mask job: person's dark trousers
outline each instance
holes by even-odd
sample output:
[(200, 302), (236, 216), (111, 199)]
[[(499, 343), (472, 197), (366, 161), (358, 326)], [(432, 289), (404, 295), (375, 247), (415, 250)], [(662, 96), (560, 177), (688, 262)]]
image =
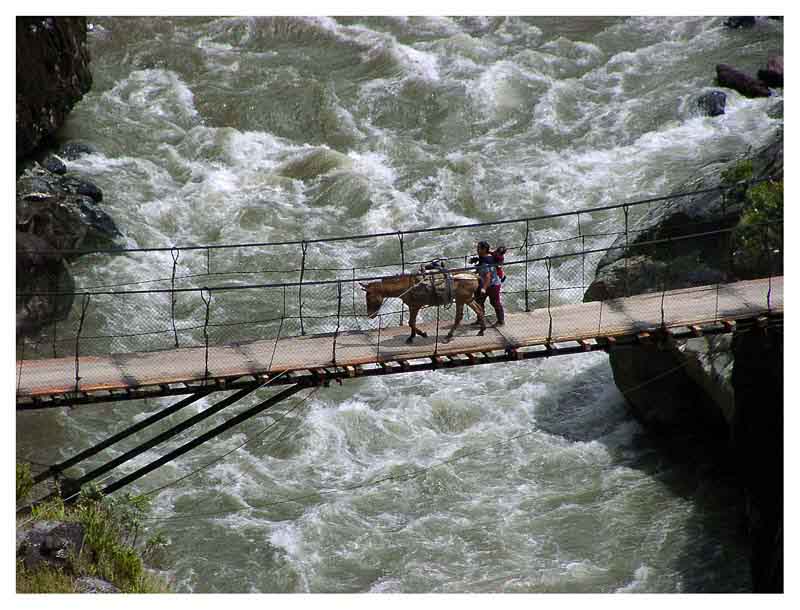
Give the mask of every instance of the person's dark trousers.
[(487, 296), (495, 312), (498, 324), (504, 324), (504, 311), (500, 296), (501, 285), (490, 285), (487, 290), (486, 293), (476, 297), (476, 301), (483, 307), (484, 307)]

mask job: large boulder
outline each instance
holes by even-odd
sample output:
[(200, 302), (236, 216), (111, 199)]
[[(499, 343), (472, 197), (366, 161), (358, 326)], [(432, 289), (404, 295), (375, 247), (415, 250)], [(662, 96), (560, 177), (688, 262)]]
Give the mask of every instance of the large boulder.
[(117, 593), (121, 593), (121, 590), (113, 584), (101, 579), (87, 576), (78, 578), (75, 581), (75, 588), (78, 593), (100, 594)]
[(745, 96), (750, 98), (759, 97), (766, 97), (770, 96), (770, 90), (763, 82), (746, 74), (727, 64), (718, 64), (716, 67), (717, 81), (720, 86), (733, 89)]
[[(730, 256), (730, 233), (724, 233), (652, 246), (639, 245), (648, 242), (730, 228), (738, 223), (743, 210), (743, 193), (734, 190), (726, 193), (716, 190), (677, 198), (656, 204), (631, 225), (626, 249), (626, 239), (624, 235), (619, 236), (599, 262), (596, 271), (595, 279), (584, 296), (584, 301), (603, 300), (669, 289), (675, 289), (724, 281), (735, 273)], [(751, 156), (754, 177), (759, 178), (770, 176), (781, 179), (783, 175), (783, 138), (780, 136)], [(724, 161), (707, 165), (699, 175), (676, 189), (677, 193), (711, 189), (720, 185), (720, 174), (731, 162)]]
[(725, 111), (727, 97), (725, 93), (721, 91), (710, 91), (698, 97), (698, 106), (703, 110), (706, 115), (711, 117), (723, 115)]
[(747, 28), (755, 26), (756, 20), (755, 16), (732, 16), (727, 19), (724, 23), (725, 26), (734, 29), (743, 28)]
[(783, 55), (771, 55), (768, 59), (767, 68), (764, 70), (759, 70), (757, 74), (758, 78), (771, 88), (783, 87)]
[(78, 556), (83, 548), (85, 537), (85, 529), (83, 525), (76, 523), (69, 523), (54, 521), (38, 521), (32, 523), (29, 527), (16, 530), (16, 557), (23, 562), (26, 570), (35, 570), (44, 564), (50, 567), (70, 570), (72, 560)]
[(25, 173), (17, 182), (17, 200), (16, 213), (18, 230), (36, 235), (47, 241), (52, 249), (79, 249), (113, 247), (115, 239), (121, 235), (114, 221), (98, 204), (102, 199), (102, 191), (91, 182), (69, 175), (57, 175), (38, 168)]
[(86, 19), (82, 17), (17, 17), (16, 26), (16, 153), (17, 159), (27, 156), (39, 146), (41, 142), (62, 126), (68, 112), (91, 87), (92, 77), (89, 67), (89, 54), (86, 42)]
[(17, 250), (16, 267), (16, 329), (18, 337), (33, 335), (51, 322), (64, 320), (68, 315), (75, 299), (71, 296), (54, 296), (41, 293), (61, 292), (70, 293), (74, 290), (74, 281), (63, 256), (52, 252), (50, 244), (40, 237), (29, 233), (17, 232), (16, 239)]
[(63, 320), (68, 316), (74, 300), (72, 296), (50, 295), (40, 293), (74, 291), (74, 282), (67, 264), (68, 259), (74, 258), (75, 254), (63, 254), (53, 251), (113, 247), (120, 233), (113, 220), (99, 205), (103, 193), (94, 184), (70, 175), (56, 175), (37, 166), (25, 173), (17, 182), (16, 223), (17, 258), (16, 263), (16, 326), (18, 336), (31, 336), (52, 322)]

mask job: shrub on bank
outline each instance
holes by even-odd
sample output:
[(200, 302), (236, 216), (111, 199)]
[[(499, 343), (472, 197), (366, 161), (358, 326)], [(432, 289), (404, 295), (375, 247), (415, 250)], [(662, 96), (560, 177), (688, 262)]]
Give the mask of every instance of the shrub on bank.
[[(162, 558), (167, 541), (163, 535), (158, 534), (138, 546), (142, 519), (150, 509), (147, 497), (127, 494), (116, 497), (104, 497), (97, 488), (85, 488), (74, 505), (66, 505), (59, 496), (32, 508), (29, 516), (18, 521), (18, 527), (30, 529), (36, 523), (78, 524), (82, 533), (82, 544), (70, 546), (69, 551), (60, 556), (57, 563), (24, 561), (18, 550), (17, 567), (17, 593), (60, 593), (81, 591), (78, 581), (95, 578), (113, 584), (120, 592), (137, 593), (170, 592), (168, 583), (145, 568), (145, 563), (156, 566)], [(20, 491), (30, 491), (30, 471), (17, 466), (17, 483), (18, 501), (25, 497)]]
[[(734, 196), (742, 201), (743, 211), (733, 234), (734, 268), (739, 279), (748, 279), (783, 274), (783, 179), (760, 182), (754, 185), (744, 186), (738, 191), (734, 191)], [(750, 160), (740, 162), (722, 174), (723, 184), (733, 184), (753, 178), (753, 164)]]

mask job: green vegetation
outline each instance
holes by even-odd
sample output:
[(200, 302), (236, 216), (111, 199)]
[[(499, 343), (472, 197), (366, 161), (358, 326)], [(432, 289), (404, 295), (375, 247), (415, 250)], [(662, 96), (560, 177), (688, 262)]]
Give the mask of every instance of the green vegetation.
[[(773, 275), (782, 273), (783, 250), (783, 180), (760, 182), (754, 185), (743, 185), (736, 187), (731, 191), (731, 195), (743, 204), (742, 214), (733, 234), (734, 267), (738, 276), (743, 279)], [(752, 161), (747, 160), (739, 163), (722, 173), (722, 183), (730, 185), (752, 179), (754, 174)]]
[(16, 496), (17, 502), (24, 500), (28, 495), (34, 484), (29, 464), (24, 464), (16, 463)]
[[(83, 524), (85, 534), (84, 545), (79, 554), (68, 558), (63, 570), (49, 566), (27, 571), (21, 562), (17, 561), (17, 591), (21, 593), (48, 592), (74, 592), (74, 579), (83, 576), (91, 576), (110, 582), (122, 591), (132, 593), (169, 592), (168, 584), (145, 570), (145, 561), (152, 566), (160, 568), (168, 542), (162, 534), (158, 534), (137, 547), (143, 517), (149, 512), (149, 503), (146, 497), (127, 494), (116, 497), (104, 497), (97, 488), (87, 487), (82, 491), (77, 504), (66, 506), (59, 496), (33, 508), (27, 521), (57, 521)], [(17, 490), (19, 500), (24, 498), (19, 489), (30, 489), (26, 482), (30, 477), (30, 471), (18, 466)]]

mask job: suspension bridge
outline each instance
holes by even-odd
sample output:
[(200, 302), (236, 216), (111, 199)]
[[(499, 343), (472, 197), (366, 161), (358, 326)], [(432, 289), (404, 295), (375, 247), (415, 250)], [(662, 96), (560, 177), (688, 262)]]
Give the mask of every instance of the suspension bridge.
[[(17, 411), (182, 395), (182, 399), (36, 476), (40, 483), (213, 393), (228, 393), (217, 403), (72, 482), (65, 489), (74, 490), (267, 386), (288, 386), (102, 490), (108, 494), (304, 389), (361, 377), (402, 374), (626, 348), (645, 343), (659, 344), (690, 337), (783, 325), (782, 243), (776, 248), (775, 235), (782, 239), (782, 222), (763, 226), (763, 259), (769, 261), (763, 277), (743, 279), (736, 274), (734, 226), (710, 230), (690, 219), (661, 238), (649, 232), (647, 218), (654, 208), (721, 191), (723, 205), (736, 205), (734, 193), (741, 192), (741, 184), (626, 203), (519, 219), (363, 235), (261, 243), (57, 252), (61, 255), (84, 254), (88, 265), (119, 268), (119, 282), (17, 294), (17, 311), (38, 299), (66, 302), (71, 308), (66, 319), (47, 323), (17, 340), (16, 385)], [(503, 293), (507, 313), (505, 326), (491, 326), (481, 335), (468, 319), (448, 341), (454, 307), (440, 306), (424, 309), (417, 326), (427, 334), (409, 343), (404, 306), (368, 318), (360, 284), (396, 274), (414, 272), (425, 262), (444, 259), (451, 271), (470, 270), (469, 256), (452, 249), (480, 239), (509, 244)], [(629, 262), (649, 253), (684, 255), (698, 246), (702, 251), (727, 249), (728, 270), (714, 283), (683, 288), (671, 263), (647, 280), (651, 292), (629, 295)], [(603, 256), (620, 259), (625, 294), (583, 302), (595, 268)], [(335, 249), (356, 261), (369, 259), (370, 264), (331, 268)], [(140, 270), (164, 269), (158, 277), (141, 279)], [(252, 282), (253, 277), (275, 277), (292, 281)]]
[[(238, 389), (261, 383), (315, 385), (357, 377), (402, 373), (619, 348), (640, 342), (732, 331), (737, 326), (783, 318), (783, 281), (773, 263), (768, 277), (741, 281), (731, 272), (729, 282), (671, 290), (670, 266), (651, 281), (660, 291), (583, 303), (589, 276), (600, 257), (617, 251), (626, 261), (656, 248), (678, 249), (707, 240), (730, 243), (733, 227), (702, 232), (689, 222), (665, 239), (640, 239), (636, 221), (654, 207), (718, 191), (720, 187), (640, 201), (520, 219), (409, 231), (292, 241), (226, 245), (89, 251), (94, 265), (112, 265), (126, 257), (132, 269), (165, 258), (170, 268), (159, 278), (46, 293), (17, 294), (17, 301), (36, 298), (69, 299), (74, 302), (69, 319), (51, 323), (34, 337), (19, 338), (16, 383), (17, 409), (32, 409)], [(443, 236), (450, 240), (459, 232), (506, 242), (517, 234), (521, 243), (508, 248), (518, 256), (504, 264), (510, 281), (502, 287), (508, 313), (505, 327), (489, 327), (482, 336), (465, 324), (449, 342), (446, 335), (454, 320), (451, 307), (430, 307), (418, 327), (428, 334), (407, 345), (404, 311), (381, 311), (374, 321), (367, 317), (359, 284), (411, 270), (431, 258), (443, 258), (457, 270), (469, 270), (468, 254), (440, 257)], [(330, 267), (330, 247), (345, 248), (350, 244), (372, 255), (383, 252), (384, 263), (346, 269)], [(300, 275), (294, 282), (252, 283), (249, 275)], [(576, 235), (534, 242), (531, 236), (563, 233), (563, 224), (572, 224)], [(282, 260), (284, 269), (251, 268), (254, 260)], [(206, 283), (219, 277), (227, 281), (210, 287)], [(292, 253), (301, 260), (295, 269), (292, 265)], [(386, 242), (397, 243), (393, 254)]]

